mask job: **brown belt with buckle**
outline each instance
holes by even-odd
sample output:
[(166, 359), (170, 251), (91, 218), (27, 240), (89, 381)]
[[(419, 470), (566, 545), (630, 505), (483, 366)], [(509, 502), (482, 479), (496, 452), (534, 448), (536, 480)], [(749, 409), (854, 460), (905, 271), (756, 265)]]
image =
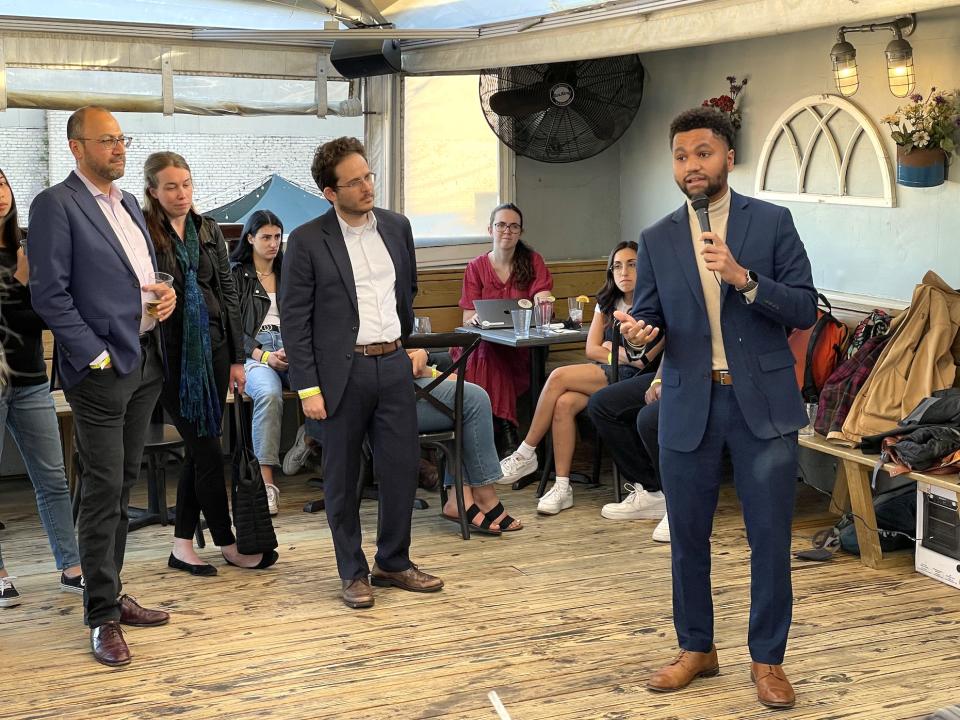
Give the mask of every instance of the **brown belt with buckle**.
[(401, 348), (401, 341), (398, 339), (393, 341), (380, 343), (376, 343), (365, 345), (355, 345), (354, 351), (365, 356), (378, 356), (387, 355)]
[(712, 370), (712, 379), (713, 381), (722, 385), (732, 385), (733, 383), (732, 376), (728, 370)]

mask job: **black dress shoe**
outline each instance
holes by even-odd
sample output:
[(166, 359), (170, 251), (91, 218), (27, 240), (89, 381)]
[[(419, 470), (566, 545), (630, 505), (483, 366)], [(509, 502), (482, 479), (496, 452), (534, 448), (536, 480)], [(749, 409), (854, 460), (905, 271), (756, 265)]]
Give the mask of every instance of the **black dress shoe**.
[(274, 550), (272, 550), (263, 553), (261, 561), (256, 566), (248, 567), (240, 566), (233, 563), (224, 556), (225, 562), (229, 565), (242, 568), (243, 569), (264, 569), (268, 568), (276, 563), (280, 555)]
[(206, 563), (198, 565), (188, 563), (177, 558), (171, 553), (168, 559), (168, 566), (171, 568), (184, 571), (196, 576), (216, 576), (218, 573), (216, 567)]

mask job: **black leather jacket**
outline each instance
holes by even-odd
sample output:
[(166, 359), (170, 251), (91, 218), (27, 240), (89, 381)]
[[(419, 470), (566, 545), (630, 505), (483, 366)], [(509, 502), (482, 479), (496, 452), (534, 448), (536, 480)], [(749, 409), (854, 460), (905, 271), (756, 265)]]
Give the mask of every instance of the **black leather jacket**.
[[(235, 283), (230, 268), (226, 244), (221, 231), (215, 220), (191, 212), (189, 217), (198, 227), (200, 250), (215, 269), (213, 277), (213, 289), (220, 307), (220, 327), (230, 349), (231, 363), (243, 363), (245, 358), (243, 343), (243, 334), (240, 321), (240, 307)], [(177, 305), (172, 316), (162, 326), (165, 332), (168, 346), (179, 348), (182, 324), (183, 290), (184, 276), (174, 253), (157, 252), (158, 269), (174, 276), (174, 286), (177, 291)]]
[[(261, 345), (256, 339), (256, 335), (269, 310), (270, 300), (268, 295), (257, 275), (252, 262), (248, 263), (237, 263), (233, 265), (232, 271), (239, 298), (241, 321), (244, 349), (247, 356), (251, 356), (252, 351)], [(281, 278), (281, 262), (275, 261), (273, 266), (276, 276), (278, 312)]]

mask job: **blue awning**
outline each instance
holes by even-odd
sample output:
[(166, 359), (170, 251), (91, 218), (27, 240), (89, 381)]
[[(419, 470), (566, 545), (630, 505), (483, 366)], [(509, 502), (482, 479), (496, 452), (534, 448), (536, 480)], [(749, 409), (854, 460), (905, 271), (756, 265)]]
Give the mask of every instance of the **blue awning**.
[(270, 210), (278, 216), (283, 224), (284, 233), (288, 234), (296, 227), (326, 212), (331, 205), (325, 198), (307, 191), (277, 174), (273, 174), (263, 183), (243, 197), (204, 213), (220, 223), (230, 223), (243, 224), (252, 213), (261, 209)]

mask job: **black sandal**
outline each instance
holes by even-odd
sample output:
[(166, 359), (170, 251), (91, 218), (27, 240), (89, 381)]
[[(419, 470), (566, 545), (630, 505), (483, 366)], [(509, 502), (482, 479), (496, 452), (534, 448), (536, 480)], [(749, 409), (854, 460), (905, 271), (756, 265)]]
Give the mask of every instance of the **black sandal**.
[(505, 509), (501, 501), (496, 506), (484, 514), (487, 522), (491, 524), (495, 522), (500, 525), (501, 532), (515, 532), (523, 529), (523, 525), (515, 528), (511, 527), (517, 520), (505, 513)]
[[(502, 535), (500, 530), (493, 530), (490, 527), (496, 519), (490, 519), (475, 503), (466, 510), (466, 515), (468, 522), (468, 526), (472, 532), (494, 536)], [(440, 514), (441, 518), (460, 525), (460, 518), (441, 512)], [(484, 518), (479, 525), (473, 522), (470, 518), (474, 518), (478, 515)]]

